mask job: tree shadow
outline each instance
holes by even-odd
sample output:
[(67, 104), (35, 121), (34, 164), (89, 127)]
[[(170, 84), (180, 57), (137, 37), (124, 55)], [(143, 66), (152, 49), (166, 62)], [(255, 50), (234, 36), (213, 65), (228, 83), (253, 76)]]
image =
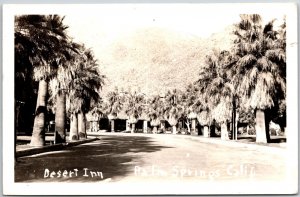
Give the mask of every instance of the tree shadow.
[[(100, 141), (97, 141), (90, 143), (68, 148), (60, 151), (46, 153), (19, 158), (15, 165), (15, 182), (65, 182), (63, 181), (72, 182), (91, 182), (102, 181), (109, 178), (112, 181), (116, 181), (130, 175), (134, 175), (134, 168), (143, 164), (140, 153), (147, 153), (156, 152), (166, 148), (174, 148), (172, 147), (162, 146), (158, 144), (149, 137), (139, 136), (103, 136)], [(62, 174), (64, 170), (70, 171), (74, 171), (74, 169), (78, 169), (77, 176), (72, 175), (72, 177), (67, 176), (67, 177), (44, 178), (45, 169), (49, 169), (50, 173), (53, 171), (57, 172), (61, 170)], [(99, 176), (91, 177), (89, 170), (94, 171), (102, 172), (103, 177)], [(84, 168), (89, 168), (85, 174)], [(89, 177), (82, 176), (88, 174)]]
[[(286, 137), (284, 136), (270, 136), (270, 140), (269, 143), (285, 143), (286, 141)], [(254, 135), (250, 136), (238, 136), (238, 140), (244, 140), (246, 141), (255, 143), (256, 141), (256, 136)]]

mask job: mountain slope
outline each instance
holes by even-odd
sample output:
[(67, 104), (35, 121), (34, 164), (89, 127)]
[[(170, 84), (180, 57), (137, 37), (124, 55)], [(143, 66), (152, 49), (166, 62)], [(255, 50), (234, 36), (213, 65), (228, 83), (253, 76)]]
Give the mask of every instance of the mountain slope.
[(97, 55), (99, 58), (100, 68), (103, 74), (107, 75), (107, 83), (103, 90), (104, 94), (116, 87), (127, 90), (140, 90), (148, 95), (155, 94), (174, 88), (184, 89), (188, 83), (195, 81), (199, 72), (199, 69), (203, 63), (206, 55), (210, 53), (213, 48), (225, 49), (229, 50), (232, 42), (232, 37), (230, 33), (232, 28), (228, 27), (224, 32), (213, 34), (209, 39), (203, 39), (197, 36), (180, 34), (161, 28), (149, 28), (141, 29), (129, 35), (125, 35), (121, 37), (112, 44), (101, 54)]

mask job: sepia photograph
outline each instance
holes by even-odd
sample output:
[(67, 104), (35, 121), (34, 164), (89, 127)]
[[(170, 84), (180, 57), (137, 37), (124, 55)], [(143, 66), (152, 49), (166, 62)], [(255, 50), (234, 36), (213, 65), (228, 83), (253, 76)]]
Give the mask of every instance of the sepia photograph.
[(292, 3), (244, 4), (217, 3), (213, 4), (194, 3), (136, 4), (101, 4), (3, 5), (3, 47), (4, 111), (9, 113), (3, 117), (3, 190), (5, 195), (79, 195), (216, 194), (296, 194), (298, 190), (298, 51), (297, 5)]

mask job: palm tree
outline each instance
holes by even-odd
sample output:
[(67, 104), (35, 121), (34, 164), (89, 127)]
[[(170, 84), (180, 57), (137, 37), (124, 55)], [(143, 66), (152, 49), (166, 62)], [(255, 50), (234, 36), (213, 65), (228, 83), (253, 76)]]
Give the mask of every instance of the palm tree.
[[(91, 50), (86, 49), (82, 45), (81, 53), (78, 57), (77, 62), (74, 66), (70, 68), (70, 72), (73, 76), (70, 84), (68, 96), (69, 100), (69, 108), (72, 115), (71, 122), (77, 120), (78, 122), (77, 124), (78, 128), (73, 130), (74, 134), (70, 131), (70, 140), (76, 140), (76, 132), (78, 132), (79, 138), (86, 138), (86, 114), (96, 103), (100, 101), (100, 91), (104, 83), (105, 76), (101, 75), (98, 69), (98, 65), (96, 60), (95, 60)], [(73, 125), (76, 126), (75, 122)]]
[(219, 52), (218, 50), (214, 50), (214, 53), (210, 56), (208, 58), (207, 62), (210, 68), (213, 77), (210, 83), (207, 88), (206, 96), (211, 100), (211, 113), (212, 117), (216, 122), (221, 124), (221, 139), (228, 140), (229, 136), (227, 128), (227, 122), (230, 121), (231, 111), (236, 109), (231, 105), (235, 91), (234, 87), (226, 71), (228, 66), (234, 64), (235, 61), (231, 54), (227, 51), (223, 51)]
[(140, 93), (135, 92), (127, 94), (127, 97), (126, 101), (124, 105), (125, 109), (125, 112), (128, 117), (128, 120), (131, 125), (131, 133), (134, 133), (135, 131), (135, 125), (142, 114), (144, 106), (144, 95)]
[[(57, 74), (54, 78), (51, 79), (49, 84), (50, 88), (50, 96), (49, 101), (54, 103), (55, 119), (55, 138), (54, 143), (62, 143), (66, 141), (66, 95), (68, 92), (73, 81), (72, 80), (78, 76), (74, 75), (73, 69), (72, 67), (76, 64), (78, 56), (79, 51), (79, 45), (74, 43), (70, 43), (74, 46), (74, 51), (69, 51), (70, 57), (62, 59), (59, 63), (60, 63), (58, 67)], [(74, 130), (74, 122), (72, 122), (72, 130)], [(74, 116), (70, 119), (74, 120)]]
[(54, 142), (55, 144), (59, 143), (63, 143), (66, 142), (66, 133), (65, 129), (66, 115), (66, 97), (65, 90), (59, 88), (59, 84), (60, 85), (56, 77), (49, 82), (50, 89), (49, 87), (51, 96), (50, 97), (50, 101), (54, 102), (55, 103), (54, 106), (55, 106), (53, 111), (55, 111), (55, 137)]
[[(34, 55), (27, 49), (31, 48), (22, 42), (24, 41), (17, 36), (15, 38), (15, 67), (14, 65), (15, 73), (15, 101), (16, 105), (15, 110), (15, 132), (17, 133), (21, 128), (26, 131), (30, 130), (33, 124), (32, 114), (35, 112), (36, 103), (32, 102), (37, 98), (37, 82), (34, 81), (33, 76), (33, 68), (30, 59), (30, 55)], [(27, 110), (22, 110), (25, 109)]]
[(158, 131), (157, 128), (160, 124), (162, 119), (163, 119), (163, 110), (164, 104), (162, 98), (158, 95), (156, 95), (149, 99), (148, 111), (150, 120), (150, 124), (153, 128), (152, 132), (155, 133), (159, 132)]
[[(203, 106), (203, 103), (200, 103), (199, 106), (202, 106), (202, 107), (199, 107), (199, 112), (197, 114), (197, 119), (199, 123), (199, 124), (203, 126), (203, 136), (206, 137), (210, 137), (209, 126), (210, 126), (212, 121), (210, 117), (211, 116), (209, 111), (208, 108), (203, 107)], [(199, 98), (201, 98), (200, 96)]]
[[(278, 96), (274, 98), (275, 102), (274, 101), (274, 105), (271, 110), (270, 108), (268, 115), (269, 114), (271, 120), (279, 124), (282, 131), (285, 131), (286, 123), (286, 106), (285, 93), (284, 95)], [(283, 23), (278, 31), (277, 39), (275, 43), (275, 47), (278, 48), (283, 49), (283, 50), (286, 55), (286, 20), (284, 17), (283, 22)], [(284, 61), (278, 61), (277, 57), (275, 53), (271, 53), (268, 55), (273, 56), (273, 57), (280, 65), (280, 74), (285, 81), (286, 79), (286, 62)]]
[(78, 106), (80, 106), (80, 100), (77, 99), (79, 98), (72, 98), (72, 95), (71, 97), (69, 92), (67, 95), (66, 103), (66, 107), (68, 110), (68, 115), (70, 118), (70, 128), (69, 137), (69, 141), (74, 141), (79, 139), (78, 130), (78, 110), (79, 112)]
[[(89, 108), (88, 106), (91, 106), (90, 102), (91, 102), (90, 98), (87, 99), (87, 97), (82, 97), (81, 92), (80, 94), (81, 89), (77, 89), (72, 89), (68, 92), (67, 97), (67, 108), (69, 112), (70, 116), (70, 122), (71, 120), (70, 129), (69, 140), (72, 141), (77, 140), (80, 138), (86, 138), (86, 114)], [(99, 96), (95, 96), (96, 94), (100, 94), (95, 91), (94, 96), (93, 94), (93, 99)]]
[(179, 118), (180, 118), (183, 116), (184, 112), (184, 108), (182, 96), (178, 90), (174, 89), (175, 90), (169, 91), (167, 92), (165, 100), (164, 111), (164, 117), (169, 123), (172, 127), (172, 133), (175, 134), (177, 133), (176, 128)]
[(100, 127), (99, 123), (100, 117), (101, 119), (104, 115), (104, 111), (103, 108), (104, 104), (102, 99), (101, 97), (100, 101), (94, 104), (91, 109), (87, 114), (86, 116), (88, 121), (89, 119), (90, 121), (90, 131), (98, 131)]
[(85, 113), (82, 111), (81, 110), (78, 114), (78, 134), (80, 139), (85, 139), (87, 138), (86, 127), (86, 113)]
[[(183, 99), (185, 108), (184, 106), (185, 112), (184, 112), (187, 121), (186, 124), (188, 128), (188, 133), (192, 134), (193, 135), (198, 135), (197, 131), (196, 133), (196, 128), (197, 110), (197, 95), (199, 90), (198, 89), (196, 85), (192, 83), (191, 83), (187, 86), (186, 90), (186, 94), (185, 94)], [(191, 124), (191, 128), (190, 130), (190, 126)], [(191, 122), (189, 121), (190, 119), (191, 121)]]
[(255, 110), (256, 118), (256, 142), (261, 143), (266, 143), (270, 141), (269, 130), (269, 125), (270, 119), (269, 112), (276, 104), (280, 100), (284, 100), (286, 93), (286, 56), (284, 44), (285, 37), (277, 31), (274, 30), (273, 25), (274, 20), (263, 26), (260, 15), (254, 14), (252, 15), (241, 15), (241, 21), (235, 25), (236, 29), (234, 33), (237, 37), (235, 41), (235, 54), (238, 60), (234, 67), (236, 81), (239, 81), (238, 88), (241, 95), (241, 104), (247, 108), (251, 108)]
[(106, 99), (108, 100), (104, 101), (104, 106), (103, 108), (104, 112), (107, 116), (110, 121), (111, 127), (111, 132), (114, 132), (114, 121), (117, 117), (117, 114), (122, 110), (123, 104), (123, 100), (117, 88), (115, 88), (115, 90), (108, 93), (106, 97)]
[(45, 145), (45, 122), (48, 88), (48, 82), (51, 77), (55, 75), (58, 66), (57, 62), (61, 59), (60, 58), (66, 55), (65, 50), (68, 46), (68, 38), (66, 32), (67, 27), (63, 23), (63, 18), (57, 15), (23, 15), (15, 17), (15, 49), (19, 51), (26, 51), (25, 54), (27, 54), (34, 73), (34, 79), (39, 82), (37, 103), (32, 136), (30, 145), (35, 146), (41, 146)]
[(212, 121), (211, 110), (213, 106), (212, 101), (209, 97), (207, 93), (207, 89), (211, 84), (215, 74), (212, 69), (215, 67), (214, 62), (211, 58), (213, 58), (210, 56), (206, 56), (205, 63), (205, 64), (200, 67), (199, 77), (195, 84), (198, 88), (197, 95), (197, 99), (194, 105), (195, 105), (195, 110), (197, 113), (197, 119), (200, 124), (204, 127), (203, 136), (206, 137), (210, 137), (210, 133), (208, 127), (211, 125)]
[(57, 71), (57, 75), (50, 81), (50, 100), (55, 103), (55, 138), (54, 142), (55, 144), (59, 143), (63, 143), (66, 142), (66, 95), (67, 91), (71, 85), (72, 81), (75, 76), (72, 75), (71, 71), (71, 67), (72, 67), (76, 64), (77, 58), (79, 51), (80, 46), (77, 44), (72, 42), (70, 43), (72, 50), (69, 50), (69, 53), (70, 57), (61, 59), (60, 64)]
[(81, 92), (81, 99), (83, 99), (83, 103), (80, 109), (80, 111), (78, 115), (78, 121), (79, 137), (84, 138), (86, 138), (86, 113), (101, 100), (100, 92), (104, 84), (104, 82), (105, 76), (100, 74), (99, 66), (91, 50), (87, 49), (88, 50), (84, 50), (84, 62), (82, 66), (83, 70), (83, 72), (81, 78), (82, 83)]
[(146, 97), (144, 97), (143, 100), (142, 105), (141, 103), (142, 107), (141, 105), (142, 109), (142, 114), (140, 115), (140, 119), (143, 120), (143, 133), (147, 133), (148, 131), (148, 121), (150, 121), (149, 110), (150, 110), (149, 108), (149, 104), (150, 100)]

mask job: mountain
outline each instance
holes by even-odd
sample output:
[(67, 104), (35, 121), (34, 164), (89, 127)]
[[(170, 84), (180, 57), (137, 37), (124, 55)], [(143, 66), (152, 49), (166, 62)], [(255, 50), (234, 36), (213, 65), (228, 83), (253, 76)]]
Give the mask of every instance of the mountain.
[(184, 89), (190, 83), (196, 80), (201, 66), (204, 62), (205, 56), (209, 54), (213, 48), (225, 49), (229, 50), (233, 39), (232, 33), (232, 27), (228, 26), (223, 32), (212, 34), (209, 38), (205, 39), (194, 35), (182, 34), (171, 31), (167, 29), (155, 27), (139, 29), (131, 34), (121, 36), (116, 40), (100, 54), (97, 54), (99, 61), (101, 72), (107, 76), (105, 87), (103, 89), (103, 95), (116, 87), (120, 90), (139, 90), (148, 95), (161, 93), (173, 88)]

